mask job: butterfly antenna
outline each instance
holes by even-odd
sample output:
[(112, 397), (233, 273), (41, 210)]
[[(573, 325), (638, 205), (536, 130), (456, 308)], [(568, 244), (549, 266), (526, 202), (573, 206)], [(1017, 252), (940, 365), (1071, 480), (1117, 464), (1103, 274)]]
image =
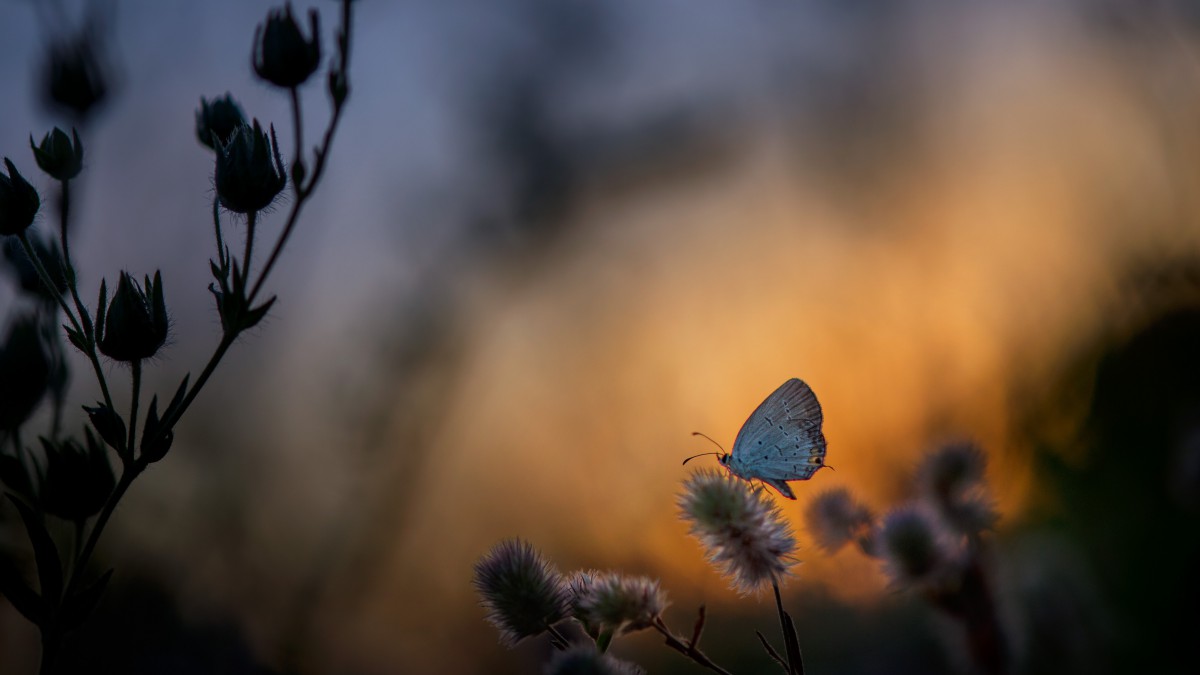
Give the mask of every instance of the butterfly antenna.
[(692, 459), (700, 456), (713, 455), (723, 456), (725, 454), (723, 447), (718, 443), (706, 435), (700, 432), (693, 432), (693, 436), (700, 436), (708, 440), (722, 450), (720, 453), (716, 452), (711, 452), (701, 453), (687, 458), (682, 462), (685, 464)]
[[(725, 454), (724, 448), (718, 443), (710, 437), (700, 432), (692, 432), (692, 436), (699, 436), (704, 438), (713, 444), (721, 450), (721, 454)], [(704, 453), (707, 454), (718, 454), (716, 453)]]

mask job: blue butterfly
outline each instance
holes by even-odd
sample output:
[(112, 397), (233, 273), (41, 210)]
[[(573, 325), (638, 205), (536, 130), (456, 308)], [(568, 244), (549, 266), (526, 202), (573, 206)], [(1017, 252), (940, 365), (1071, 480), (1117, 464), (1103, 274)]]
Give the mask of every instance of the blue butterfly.
[(785, 498), (796, 499), (786, 481), (809, 479), (816, 471), (825, 466), (826, 442), (821, 429), (823, 418), (820, 406), (812, 389), (800, 379), (792, 378), (785, 382), (757, 407), (742, 426), (735, 440), (732, 453), (703, 453), (720, 455), (717, 460), (733, 474), (748, 481), (757, 479), (775, 488)]

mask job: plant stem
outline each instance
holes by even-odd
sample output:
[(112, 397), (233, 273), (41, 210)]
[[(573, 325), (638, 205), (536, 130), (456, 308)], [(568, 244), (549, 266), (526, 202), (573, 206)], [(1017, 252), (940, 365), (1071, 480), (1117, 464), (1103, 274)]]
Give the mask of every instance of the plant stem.
[(695, 644), (689, 645), (674, 635), (661, 618), (656, 618), (652, 626), (664, 636), (667, 646), (679, 652), (699, 665), (722, 675), (733, 675), (731, 673), (710, 660)]
[(21, 232), (17, 236), (34, 267), (41, 281), (48, 291), (56, 300), (59, 306), (66, 315), (72, 325), (73, 329), (79, 333), (84, 334), (74, 314), (58, 292), (55, 285), (28, 237), (27, 232)]
[(85, 543), (76, 560), (64, 597), (69, 597), (78, 584), (93, 553), (100, 537), (118, 503), (138, 475), (144, 470), (146, 465), (137, 460), (125, 464), (122, 474), (99, 515)]
[(131, 368), (132, 390), (131, 410), (129, 419), (128, 438), (127, 449), (132, 458), (135, 449), (136, 431), (138, 407), (140, 393), (141, 377), (141, 359), (137, 359), (132, 362)]
[(159, 434), (172, 429), (196, 397), (214, 371), (228, 349), (236, 338), (236, 334), (230, 333), (225, 333), (214, 352), (209, 359), (200, 375), (190, 389), (178, 408), (173, 411), (169, 416), (164, 418), (159, 426)]
[[(291, 87), (289, 90), (293, 119), (294, 133), (294, 151), (293, 166), (303, 161), (303, 154), (304, 150), (303, 141), (303, 131), (301, 107), (297, 87)], [(298, 195), (302, 186), (293, 181), (293, 188)]]
[(111, 408), (112, 400), (96, 349), (93, 331), (84, 331), (66, 303), (58, 292), (49, 275), (32, 245), (25, 231), (17, 235), (27, 255), (33, 264), (42, 282), (57, 301), (58, 305), (66, 315), (75, 331), (84, 337), (87, 348), (86, 353), (92, 364), (106, 404)]
[(335, 106), (333, 114), (324, 136), (322, 144), (316, 154), (316, 159), (312, 174), (306, 187), (294, 185), (296, 198), (283, 229), (271, 252), (266, 264), (253, 286), (247, 300), (250, 304), (257, 296), (263, 284), (275, 265), (276, 261), (299, 219), (303, 207), (323, 173), (329, 148), (341, 117), (342, 107)]
[(785, 644), (789, 672), (795, 675), (803, 675), (804, 671), (802, 658), (793, 622), (783, 607), (778, 582), (773, 580), (772, 584)]
[(550, 625), (546, 625), (546, 629), (552, 636), (552, 641), (560, 651), (566, 650), (570, 643), (557, 629)]

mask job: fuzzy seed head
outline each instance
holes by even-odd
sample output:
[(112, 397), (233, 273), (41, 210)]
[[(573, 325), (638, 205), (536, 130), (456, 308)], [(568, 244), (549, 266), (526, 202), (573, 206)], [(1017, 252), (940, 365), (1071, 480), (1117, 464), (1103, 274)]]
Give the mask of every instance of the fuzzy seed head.
[(982, 531), (994, 526), (999, 517), (991, 500), (987, 495), (984, 480), (986, 465), (986, 456), (978, 445), (968, 442), (960, 442), (947, 445), (927, 456), (916, 471), (920, 497), (929, 504), (947, 528), (958, 534), (966, 536), (976, 536)]
[(710, 563), (719, 568), (730, 580), (733, 588), (744, 594), (759, 591), (769, 584), (778, 582), (795, 562), (792, 555), (798, 547), (791, 531), (775, 503), (764, 495), (763, 490), (729, 475), (706, 469), (695, 472), (684, 484), (684, 491), (678, 498), (681, 517), (691, 525), (690, 531), (706, 549)]
[(838, 488), (819, 494), (809, 504), (806, 511), (806, 520), (810, 531), (819, 545), (829, 553), (835, 552), (851, 541), (865, 541), (869, 537), (874, 517), (869, 508), (854, 499), (846, 489)]
[(917, 469), (918, 486), (922, 494), (929, 496), (964, 492), (983, 481), (986, 465), (986, 458), (981, 448), (973, 442), (965, 441), (948, 444), (926, 456)]
[(602, 630), (612, 630), (615, 635), (632, 632), (650, 627), (667, 606), (666, 595), (659, 585), (659, 581), (645, 577), (629, 577), (612, 571), (584, 576), (573, 576), (570, 585), (572, 589), (572, 605), (583, 618), (582, 622), (585, 628), (598, 627)]
[(500, 631), (500, 642), (511, 648), (525, 638), (541, 634), (549, 627), (568, 616), (570, 604), (569, 591), (559, 571), (527, 542), (517, 539), (507, 539), (498, 543), (475, 564), (473, 582), (488, 613), (487, 619)]

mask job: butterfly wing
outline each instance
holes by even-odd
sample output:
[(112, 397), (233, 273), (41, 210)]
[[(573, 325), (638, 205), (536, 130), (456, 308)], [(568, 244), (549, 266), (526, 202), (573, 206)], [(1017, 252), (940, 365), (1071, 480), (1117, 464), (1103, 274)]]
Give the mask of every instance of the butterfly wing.
[(743, 425), (734, 443), (729, 465), (734, 472), (747, 479), (760, 479), (778, 489), (786, 497), (795, 498), (784, 481), (809, 479), (823, 464), (826, 448), (825, 440), (821, 430), (823, 415), (815, 395), (809, 386), (801, 380), (793, 378), (784, 383), (758, 406)]

